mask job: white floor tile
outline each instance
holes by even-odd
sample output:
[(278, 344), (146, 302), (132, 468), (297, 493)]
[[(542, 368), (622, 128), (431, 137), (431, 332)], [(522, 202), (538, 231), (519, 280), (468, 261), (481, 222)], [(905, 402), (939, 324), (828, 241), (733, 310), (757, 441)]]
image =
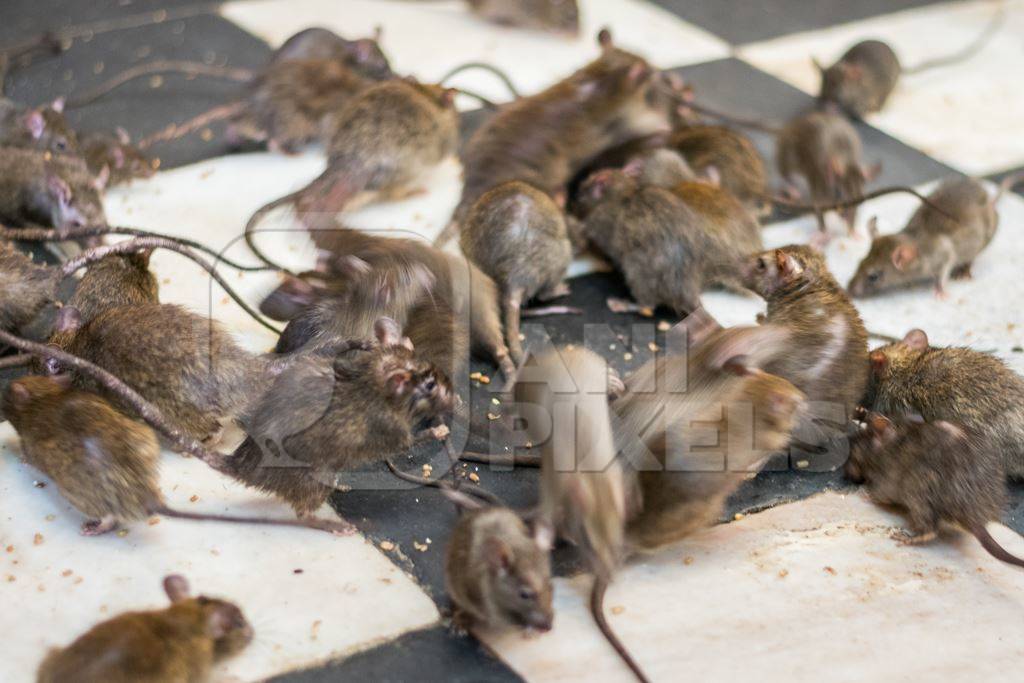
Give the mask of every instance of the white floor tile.
[[(978, 54), (964, 62), (903, 77), (882, 112), (868, 116), (869, 122), (898, 139), (966, 173), (984, 175), (1024, 164), (1024, 126), (1018, 113), (1024, 109), (1024, 93), (1019, 86), (1019, 75), (1024, 68), (1024, 1), (1007, 0), (1005, 23)], [(863, 39), (878, 38), (890, 43), (906, 67), (956, 52), (970, 44), (984, 29), (993, 15), (997, 2), (979, 1), (933, 5), (820, 30), (793, 35), (740, 48), (740, 55), (751, 63), (809, 93), (818, 94), (819, 76), (811, 61), (812, 55), (825, 64), (831, 64), (848, 48)]]

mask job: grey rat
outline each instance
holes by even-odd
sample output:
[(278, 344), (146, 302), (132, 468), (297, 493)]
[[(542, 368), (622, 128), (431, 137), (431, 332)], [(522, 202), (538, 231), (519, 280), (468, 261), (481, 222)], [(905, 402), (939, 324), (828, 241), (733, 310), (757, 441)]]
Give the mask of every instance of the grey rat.
[(247, 243), (264, 261), (270, 262), (254, 245), (252, 234), (257, 222), (271, 209), (287, 204), (294, 204), (300, 220), (309, 229), (316, 244), (321, 227), (329, 233), (334, 224), (329, 217), (350, 205), (355, 196), (361, 194), (368, 199), (395, 199), (417, 191), (423, 173), (455, 153), (458, 136), (458, 117), (453, 104), (453, 91), (436, 86), (404, 80), (393, 80), (374, 85), (364, 90), (340, 110), (331, 114), (326, 123), (327, 169), (304, 188), (291, 193), (260, 208), (249, 221), (245, 231)]
[(970, 45), (954, 54), (929, 60), (912, 67), (904, 68), (892, 48), (885, 42), (873, 39), (862, 41), (852, 46), (833, 64), (827, 68), (814, 60), (815, 66), (821, 74), (821, 86), (819, 92), (819, 101), (835, 103), (850, 115), (859, 118), (866, 114), (881, 110), (902, 75), (920, 73), (926, 70), (963, 61), (978, 52), (1005, 19), (1005, 6), (1000, 4), (998, 11), (980, 35)]
[(890, 417), (919, 415), (929, 422), (948, 421), (969, 431), (983, 446), (1001, 455), (1007, 475), (1017, 479), (1024, 478), (1024, 380), (993, 355), (958, 347), (932, 348), (925, 332), (919, 329), (910, 331), (901, 341), (880, 347), (869, 354), (870, 370), (865, 406)]
[(789, 352), (765, 364), (764, 370), (788, 380), (805, 394), (809, 401), (842, 407), (843, 415), (834, 421), (845, 425), (864, 395), (868, 379), (868, 334), (854, 305), (830, 272), (822, 255), (806, 246), (790, 245), (749, 256), (744, 267), (744, 284), (768, 302), (763, 322), (789, 330), (792, 347)]
[(190, 597), (187, 581), (179, 575), (168, 575), (162, 585), (172, 604), (165, 609), (124, 613), (96, 625), (67, 646), (51, 650), (40, 665), (37, 675), (37, 683), (59, 683), (72, 680), (82, 683), (161, 683), (200, 682), (208, 680), (214, 663), (241, 652), (253, 638), (253, 629), (237, 606), (229, 601), (204, 596)]
[(987, 552), (1004, 562), (1024, 568), (1024, 561), (1005, 550), (986, 529), (987, 523), (1000, 520), (1006, 506), (1007, 498), (1003, 464), (998, 453), (982, 444), (961, 427), (946, 421), (927, 422), (911, 419), (889, 419), (877, 413), (866, 415), (864, 431), (855, 438), (845, 470), (847, 477), (856, 482), (864, 482), (871, 497), (878, 504), (900, 506), (905, 512), (910, 529), (899, 538), (902, 543), (918, 545), (936, 538), (941, 523), (956, 524), (977, 538)]
[(737, 200), (723, 190), (704, 182), (686, 181), (667, 188), (646, 185), (626, 171), (607, 169), (596, 174), (582, 186), (578, 204), (585, 213), (584, 234), (601, 251), (614, 261), (622, 272), (636, 305), (610, 300), (613, 310), (625, 311), (665, 304), (679, 313), (694, 311), (699, 307), (701, 291), (714, 284), (736, 285), (740, 255), (761, 249), (760, 229), (755, 220)]
[[(806, 183), (811, 201), (821, 203), (861, 196), (866, 182), (873, 179), (878, 170), (866, 168), (862, 161), (862, 143), (856, 130), (841, 114), (826, 109), (797, 115), (786, 124), (778, 135), (776, 145), (776, 164), (789, 194), (799, 194), (795, 180), (801, 176)], [(842, 210), (841, 214), (852, 232), (857, 210), (854, 206)], [(819, 221), (823, 231), (824, 225), (819, 213)]]
[(519, 337), (521, 307), (533, 298), (546, 300), (568, 295), (568, 287), (563, 281), (572, 258), (572, 249), (562, 209), (545, 193), (523, 182), (512, 181), (495, 187), (482, 195), (468, 212), (460, 233), (460, 245), (464, 254), (499, 285), (501, 291), (506, 341), (513, 361), (518, 364), (522, 361), (523, 350)]
[(122, 522), (136, 522), (155, 514), (194, 520), (309, 527), (336, 532), (349, 530), (345, 523), (316, 520), (303, 521), (231, 516), (180, 511), (169, 507), (159, 489), (160, 449), (156, 435), (150, 427), (127, 417), (98, 395), (72, 388), (70, 375), (26, 377), (11, 382), (3, 398), (3, 413), (18, 433), (26, 461), (52, 479), (63, 497), (89, 519), (82, 526), (82, 533), (91, 536), (113, 531)]
[(333, 477), (339, 471), (407, 452), (418, 440), (444, 438), (448, 431), (443, 422), (455, 405), (455, 395), (448, 380), (435, 366), (414, 356), (411, 344), (393, 320), (381, 318), (374, 327), (379, 345), (368, 349), (350, 348), (341, 353), (312, 350), (300, 356), (275, 378), (269, 389), (246, 413), (242, 421), (248, 437), (228, 460), (228, 473), (248, 485), (277, 496), (291, 504), (300, 517), (309, 516), (322, 505), (333, 490)]
[(969, 277), (973, 261), (991, 243), (1000, 221), (995, 207), (1004, 192), (1024, 177), (1019, 174), (1007, 177), (991, 198), (983, 184), (975, 179), (961, 177), (944, 180), (928, 197), (930, 203), (920, 206), (900, 233), (882, 236), (878, 233), (876, 220), (872, 219), (870, 226), (872, 241), (871, 248), (859, 265), (848, 286), (850, 293), (856, 297), (869, 296), (933, 281), (937, 296), (945, 296), (950, 277)]
[(458, 232), (459, 225), (472, 205), (489, 189), (511, 180), (523, 181), (554, 197), (558, 197), (576, 172), (601, 150), (638, 136), (668, 130), (671, 112), (675, 105), (677, 83), (672, 77), (657, 70), (640, 57), (616, 47), (608, 30), (604, 28), (597, 37), (603, 51), (599, 58), (538, 94), (518, 99), (504, 107), (473, 133), (461, 152), (465, 180), (460, 201), (449, 224), (434, 243), (441, 247)]
[(89, 172), (83, 161), (69, 156), (49, 155), (34, 149), (0, 148), (0, 219), (9, 225), (39, 224), (61, 230), (107, 224), (101, 196), (103, 187)]

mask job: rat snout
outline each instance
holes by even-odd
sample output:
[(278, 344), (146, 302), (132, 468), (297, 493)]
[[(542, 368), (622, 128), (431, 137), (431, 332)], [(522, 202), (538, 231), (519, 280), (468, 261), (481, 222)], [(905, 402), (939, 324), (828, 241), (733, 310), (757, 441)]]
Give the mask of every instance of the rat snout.
[(543, 632), (549, 632), (553, 627), (553, 620), (554, 616), (552, 612), (537, 609), (531, 612), (528, 616), (527, 621), (530, 628)]

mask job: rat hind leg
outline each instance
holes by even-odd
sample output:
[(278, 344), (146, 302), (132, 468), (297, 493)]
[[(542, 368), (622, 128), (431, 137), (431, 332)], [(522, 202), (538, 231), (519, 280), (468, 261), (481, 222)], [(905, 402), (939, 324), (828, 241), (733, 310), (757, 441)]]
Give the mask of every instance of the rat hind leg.
[(96, 536), (104, 534), (114, 530), (119, 526), (119, 521), (114, 515), (107, 515), (98, 520), (90, 520), (83, 523), (81, 527), (81, 534), (85, 536)]

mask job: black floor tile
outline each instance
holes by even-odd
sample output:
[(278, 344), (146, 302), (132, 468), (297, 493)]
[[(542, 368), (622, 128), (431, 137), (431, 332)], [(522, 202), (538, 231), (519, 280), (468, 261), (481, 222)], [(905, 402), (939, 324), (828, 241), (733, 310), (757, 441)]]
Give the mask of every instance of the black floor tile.
[(650, 0), (688, 21), (735, 45), (755, 42), (804, 31), (823, 28), (907, 9), (936, 3), (941, 0), (780, 0), (720, 0), (709, 2), (702, 0)]
[(479, 681), (510, 683), (523, 680), (471, 637), (454, 635), (444, 625), (424, 630), (412, 632), (390, 642), (354, 655), (338, 662), (307, 670), (293, 672), (271, 679), (272, 683), (322, 683), (344, 681), (372, 681), (376, 683), (408, 683), (414, 681), (426, 683), (475, 683)]

